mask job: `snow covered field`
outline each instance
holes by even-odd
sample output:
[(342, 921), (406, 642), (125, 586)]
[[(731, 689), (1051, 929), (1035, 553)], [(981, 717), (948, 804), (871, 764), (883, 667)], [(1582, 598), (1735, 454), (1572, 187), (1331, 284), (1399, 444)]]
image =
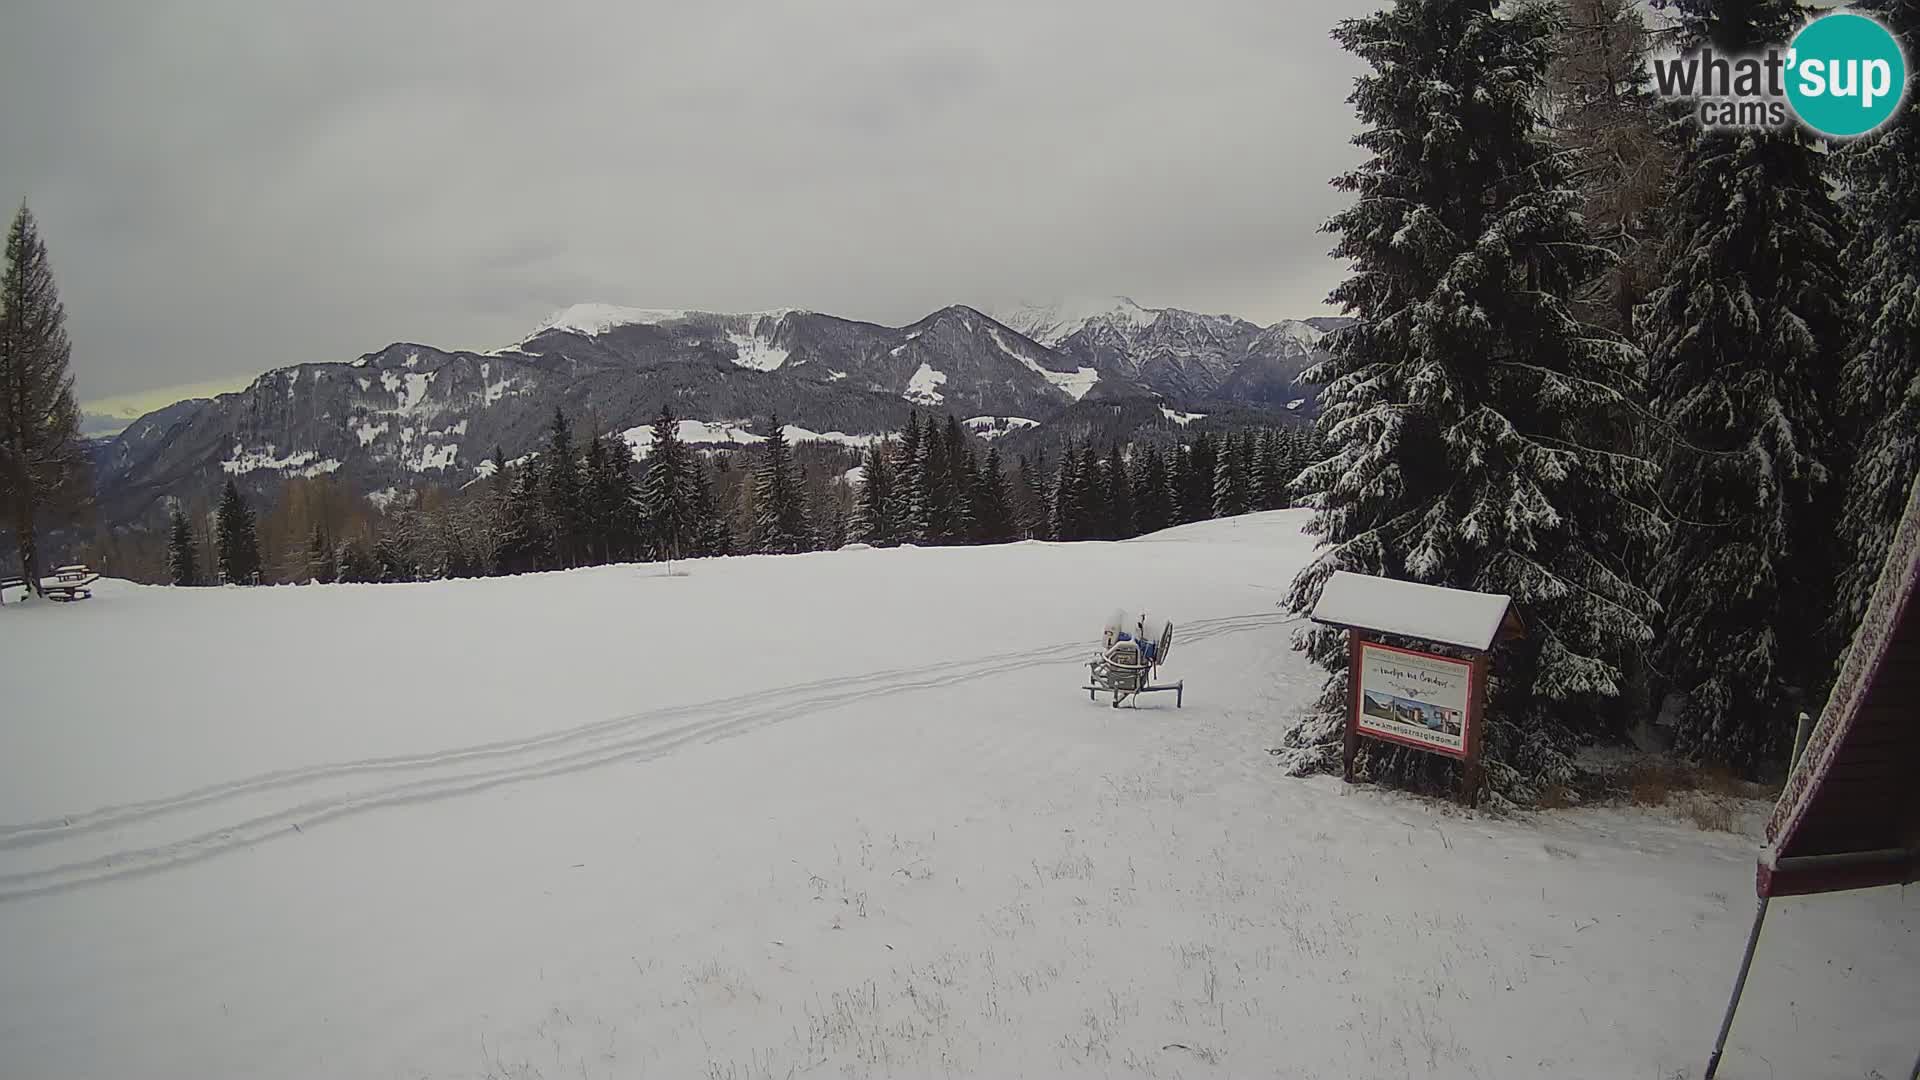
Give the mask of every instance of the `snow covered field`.
[[(1287, 780), (1265, 752), (1320, 680), (1290, 649), (1283, 590), (1310, 548), (1294, 511), (1193, 525), (1128, 543), (846, 552), (634, 567), (411, 586), (172, 590), (105, 583), (90, 603), (0, 607), (0, 1077), (421, 1077), (1154, 1076), (1674, 1078), (1699, 1075), (1752, 911), (1753, 841), (1629, 811), (1577, 811), (1499, 822), (1326, 778)], [(1903, 1077), (1920, 1043), (1920, 894), (1890, 890), (1776, 903), (1723, 1077)], [(1116, 712), (1076, 691), (1101, 621), (1119, 605), (1173, 618), (1180, 627), (1168, 675), (1187, 679), (1187, 698)]]

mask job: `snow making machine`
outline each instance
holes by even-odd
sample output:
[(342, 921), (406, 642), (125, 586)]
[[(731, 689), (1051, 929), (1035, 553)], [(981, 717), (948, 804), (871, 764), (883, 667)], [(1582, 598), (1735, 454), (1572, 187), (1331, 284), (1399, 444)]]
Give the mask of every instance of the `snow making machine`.
[(1183, 705), (1183, 680), (1158, 686), (1152, 682), (1170, 652), (1174, 629), (1170, 621), (1151, 628), (1144, 614), (1128, 626), (1125, 615), (1118, 613), (1106, 625), (1100, 653), (1089, 665), (1090, 674), (1086, 688), (1092, 701), (1102, 693), (1111, 693), (1111, 707), (1116, 708), (1131, 701), (1137, 709), (1139, 695), (1160, 692), (1175, 692), (1177, 709)]

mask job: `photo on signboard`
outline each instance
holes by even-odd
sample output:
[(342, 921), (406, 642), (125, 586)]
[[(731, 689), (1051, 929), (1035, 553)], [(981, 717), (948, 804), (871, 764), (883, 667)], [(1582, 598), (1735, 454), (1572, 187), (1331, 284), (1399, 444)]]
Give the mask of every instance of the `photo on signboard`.
[(1466, 747), (1466, 711), (1470, 693), (1470, 664), (1451, 658), (1364, 642), (1359, 669), (1360, 689), (1357, 722), (1360, 731), (1456, 756), (1464, 755)]

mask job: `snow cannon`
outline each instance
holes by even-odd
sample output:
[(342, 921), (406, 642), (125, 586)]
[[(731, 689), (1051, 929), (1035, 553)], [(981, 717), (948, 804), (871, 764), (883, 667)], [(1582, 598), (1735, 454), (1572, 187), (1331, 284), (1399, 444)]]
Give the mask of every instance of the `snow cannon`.
[(1170, 691), (1176, 693), (1176, 707), (1183, 707), (1183, 680), (1172, 684), (1156, 685), (1151, 681), (1170, 653), (1174, 627), (1170, 621), (1150, 619), (1144, 614), (1132, 619), (1118, 610), (1107, 621), (1098, 655), (1089, 664), (1088, 698), (1095, 701), (1100, 693), (1111, 693), (1111, 707), (1118, 708), (1129, 701), (1136, 708), (1141, 694)]

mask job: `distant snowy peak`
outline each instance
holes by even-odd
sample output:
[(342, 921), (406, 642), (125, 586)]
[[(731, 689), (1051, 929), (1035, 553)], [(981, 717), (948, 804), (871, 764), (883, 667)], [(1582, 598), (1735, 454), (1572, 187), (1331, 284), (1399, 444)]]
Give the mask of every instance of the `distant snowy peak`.
[(1305, 349), (1317, 348), (1326, 335), (1326, 331), (1319, 329), (1307, 322), (1295, 320), (1284, 320), (1266, 329), (1268, 333), (1283, 340), (1290, 341)]
[(1000, 323), (1052, 348), (1083, 332), (1108, 331), (1121, 340), (1130, 341), (1140, 338), (1146, 330), (1154, 330), (1157, 337), (1210, 330), (1222, 334), (1256, 330), (1304, 349), (1316, 348), (1326, 332), (1313, 324), (1318, 320), (1283, 320), (1265, 327), (1233, 315), (1200, 313), (1178, 308), (1142, 306), (1127, 296), (1040, 304), (1024, 303), (1005, 309), (994, 316)]
[(580, 303), (557, 311), (541, 323), (523, 342), (548, 331), (570, 332), (592, 337), (621, 326), (634, 325), (663, 325), (698, 318), (755, 323), (762, 319), (778, 319), (795, 312), (794, 308), (783, 308), (766, 311), (733, 314), (674, 309), (648, 309), (597, 303)]
[(1097, 322), (1140, 329), (1150, 325), (1161, 315), (1161, 309), (1147, 309), (1123, 295), (1097, 299), (1058, 302), (1049, 304), (1018, 304), (996, 315), (996, 320), (1032, 339), (1048, 346), (1056, 345), (1088, 325)]

